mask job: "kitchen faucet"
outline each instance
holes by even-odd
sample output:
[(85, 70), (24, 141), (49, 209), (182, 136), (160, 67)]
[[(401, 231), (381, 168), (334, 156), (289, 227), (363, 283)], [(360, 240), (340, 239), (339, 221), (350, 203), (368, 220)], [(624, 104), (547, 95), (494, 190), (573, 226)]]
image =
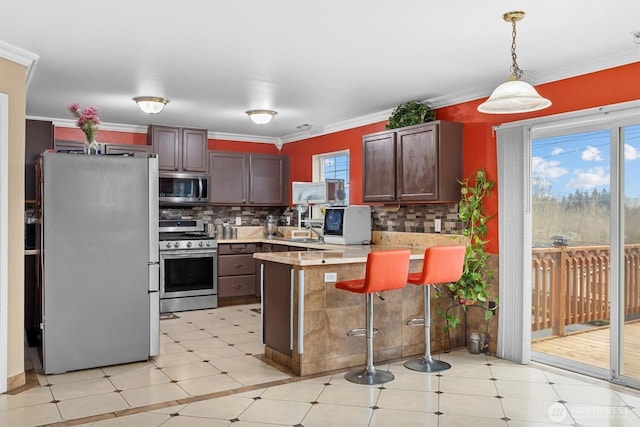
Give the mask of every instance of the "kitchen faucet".
[(321, 243), (325, 243), (323, 235), (309, 224), (307, 224), (306, 227), (308, 229), (317, 236)]

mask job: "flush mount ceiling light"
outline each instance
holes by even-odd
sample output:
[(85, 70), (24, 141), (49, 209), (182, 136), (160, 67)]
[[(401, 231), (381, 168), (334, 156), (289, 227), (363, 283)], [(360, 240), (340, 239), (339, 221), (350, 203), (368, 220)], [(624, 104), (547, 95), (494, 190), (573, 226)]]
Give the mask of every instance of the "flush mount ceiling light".
[(504, 21), (512, 23), (512, 40), (511, 53), (512, 59), (511, 74), (508, 81), (498, 86), (493, 92), (487, 101), (479, 105), (477, 109), (479, 112), (491, 114), (509, 114), (535, 111), (544, 109), (552, 105), (551, 101), (540, 96), (531, 84), (519, 80), (523, 73), (517, 64), (516, 45), (516, 22), (524, 18), (525, 13), (521, 11), (514, 11), (503, 14)]
[(246, 111), (246, 113), (254, 123), (259, 124), (268, 124), (277, 113), (276, 111), (264, 109), (257, 109), (255, 110), (250, 110)]
[(132, 98), (138, 105), (141, 110), (146, 113), (151, 114), (155, 114), (161, 112), (169, 101), (168, 99), (161, 97), (143, 96), (140, 96)]

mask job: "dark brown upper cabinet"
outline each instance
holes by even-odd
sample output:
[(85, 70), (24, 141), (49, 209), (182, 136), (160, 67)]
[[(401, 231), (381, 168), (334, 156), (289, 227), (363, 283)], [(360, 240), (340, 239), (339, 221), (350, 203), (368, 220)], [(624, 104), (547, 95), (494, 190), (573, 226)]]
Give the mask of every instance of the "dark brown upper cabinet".
[(219, 151), (209, 151), (210, 199), (211, 204), (238, 206), (248, 205), (261, 206), (283, 206), (288, 204), (288, 157), (279, 155), (259, 154)]
[(208, 131), (205, 129), (197, 129), (172, 127), (151, 125), (148, 130), (148, 135), (149, 145), (153, 146), (153, 152), (158, 153), (158, 159), (159, 169), (163, 171), (188, 172), (207, 172)]
[(460, 181), (462, 172), (462, 124), (442, 121), (434, 121), (427, 123), (370, 134), (363, 136), (363, 201), (384, 203), (458, 201), (460, 196)]

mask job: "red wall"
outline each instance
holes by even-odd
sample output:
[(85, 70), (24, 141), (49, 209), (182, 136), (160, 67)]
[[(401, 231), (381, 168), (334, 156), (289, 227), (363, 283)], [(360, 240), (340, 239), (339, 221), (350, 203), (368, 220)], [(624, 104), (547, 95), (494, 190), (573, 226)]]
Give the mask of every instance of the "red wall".
[(377, 123), (330, 134), (324, 135), (286, 144), (282, 147), (282, 153), (289, 156), (290, 164), (290, 181), (312, 181), (312, 156), (319, 154), (349, 149), (350, 153), (350, 203), (355, 204), (362, 203), (362, 135), (380, 131), (384, 129), (386, 123)]
[[(147, 141), (147, 134), (125, 132), (101, 130), (99, 129), (97, 133), (97, 142), (103, 142), (125, 144), (129, 144), (146, 145)], [(78, 128), (55, 127), (54, 132), (54, 140), (80, 141), (85, 141), (87, 136)]]
[(209, 139), (208, 144), (209, 150), (215, 150), (256, 153), (267, 154), (280, 154), (275, 144), (265, 143), (257, 143), (233, 141), (223, 140)]
[[(640, 62), (631, 64), (537, 86), (538, 93), (554, 102), (550, 108), (538, 112), (506, 115), (490, 115), (477, 112), (477, 107), (485, 98), (438, 109), (436, 113), (439, 120), (460, 122), (464, 124), (463, 148), (463, 177), (467, 177), (480, 168), (484, 168), (490, 180), (497, 181), (497, 157), (495, 135), (491, 127), (505, 123), (608, 105), (640, 99)], [(347, 149), (351, 149), (351, 203), (362, 203), (362, 154), (361, 139), (362, 135), (382, 130), (386, 122), (374, 124), (292, 143), (284, 145), (282, 152), (290, 156), (291, 164), (291, 181), (311, 181), (311, 155)], [(497, 219), (498, 203), (496, 182), (495, 190), (485, 206), (488, 214), (497, 216), (489, 223), (487, 252), (498, 253), (498, 234)]]
[[(554, 102), (550, 108), (533, 113), (506, 115), (490, 115), (477, 112), (477, 107), (485, 98), (438, 109), (436, 113), (439, 119), (464, 123), (463, 161), (463, 177), (468, 176), (479, 168), (484, 168), (490, 180), (497, 180), (497, 160), (495, 138), (492, 127), (504, 123), (574, 111), (640, 99), (640, 62), (536, 86), (539, 93)], [(312, 155), (350, 149), (351, 204), (362, 203), (362, 135), (384, 130), (386, 121), (330, 134), (314, 137), (284, 145), (281, 153), (290, 156), (290, 181), (310, 181), (312, 177)], [(274, 144), (256, 143), (209, 139), (209, 149), (246, 152), (279, 153)], [(146, 134), (141, 134), (99, 130), (98, 137), (99, 142), (146, 144)], [(84, 141), (84, 134), (77, 128), (55, 128), (55, 139)], [(487, 252), (498, 253), (497, 217), (489, 225)], [(486, 206), (487, 214), (498, 214), (497, 186)]]
[[(636, 100), (640, 99), (640, 62), (536, 86), (539, 93), (552, 101), (553, 106), (537, 112), (507, 115), (490, 115), (477, 112), (477, 106), (487, 98), (455, 105), (437, 110), (437, 119), (455, 121), (464, 123), (463, 162), (463, 176), (468, 176), (481, 167), (486, 170), (490, 180), (497, 181), (497, 156), (495, 135), (492, 131), (492, 127), (505, 123), (563, 113)], [(498, 230), (496, 217), (489, 225), (487, 252), (498, 253)], [(495, 192), (488, 201), (486, 207), (488, 214), (498, 214), (497, 182)]]

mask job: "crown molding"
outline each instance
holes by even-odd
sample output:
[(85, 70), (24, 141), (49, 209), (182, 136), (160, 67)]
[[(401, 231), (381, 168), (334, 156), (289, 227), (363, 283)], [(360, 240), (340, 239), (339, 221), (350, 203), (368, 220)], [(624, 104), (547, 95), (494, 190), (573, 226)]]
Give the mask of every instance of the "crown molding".
[[(640, 62), (640, 47), (635, 47), (626, 51), (562, 67), (543, 73), (535, 74), (535, 82), (530, 74), (527, 80), (527, 73), (525, 69), (525, 79), (534, 86), (553, 82), (583, 75), (633, 63)], [(439, 97), (431, 98), (423, 101), (435, 109), (445, 107), (488, 97), (500, 82), (494, 86), (475, 89), (471, 91), (454, 93)]]
[(276, 145), (281, 144), (281, 138), (276, 137), (258, 136), (254, 135), (236, 134), (219, 132), (215, 132), (209, 131), (207, 136), (211, 139), (224, 140), (244, 142), (261, 143), (274, 144)]
[(26, 67), (26, 86), (28, 87), (39, 58), (39, 55), (12, 45), (2, 41), (0, 41), (0, 57), (1, 57), (24, 66)]
[[(101, 130), (123, 132), (147, 134), (149, 127), (145, 126), (111, 123), (101, 122), (99, 129)], [(70, 119), (55, 119), (33, 116), (27, 116), (27, 119), (50, 121), (57, 127), (66, 128), (77, 128), (76, 120)]]
[(302, 131), (286, 135), (281, 138), (283, 143), (287, 143), (294, 142), (313, 137), (320, 136), (354, 128), (388, 120), (389, 117), (393, 109), (389, 109), (387, 110), (381, 111), (335, 123), (326, 125), (319, 127), (313, 125), (307, 130)]
[[(216, 132), (208, 131), (208, 138), (213, 139), (243, 142), (275, 144), (280, 150), (283, 144), (289, 143), (381, 122), (388, 120), (394, 108), (322, 126), (313, 125), (308, 129), (285, 135), (280, 138), (274, 137)], [(537, 75), (535, 85), (547, 83), (591, 73), (640, 61), (640, 48), (635, 48), (624, 52), (556, 69), (549, 72)], [(445, 107), (488, 97), (496, 86), (475, 89), (471, 91), (452, 93), (445, 96), (430, 98), (422, 101), (434, 109)], [(100, 129), (105, 130), (147, 134), (147, 127), (143, 126), (109, 123), (101, 123)], [(52, 120), (55, 126), (64, 127), (76, 127), (76, 120), (41, 118), (43, 117), (27, 117), (36, 120)], [(0, 42), (0, 56), (4, 56), (5, 43)], [(39, 56), (35, 55), (35, 57), (23, 56), (28, 61), (31, 57), (32, 63), (37, 60)], [(15, 62), (23, 63), (16, 59)]]

